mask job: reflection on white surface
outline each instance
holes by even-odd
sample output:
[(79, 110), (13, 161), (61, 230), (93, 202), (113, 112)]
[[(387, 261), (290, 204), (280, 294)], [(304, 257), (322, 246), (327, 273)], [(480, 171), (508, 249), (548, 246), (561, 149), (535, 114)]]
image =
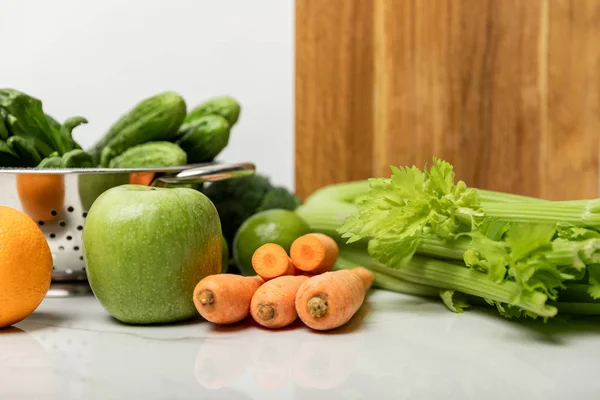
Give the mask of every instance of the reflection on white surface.
[(41, 344), (33, 335), (15, 327), (10, 327), (5, 329), (0, 329), (0, 398), (5, 399), (32, 398), (43, 400), (48, 399), (53, 399), (55, 390), (54, 385), (52, 362), (47, 352)]
[(0, 399), (214, 399), (478, 399), (533, 399), (596, 398), (600, 383), (595, 377), (600, 351), (600, 322), (549, 323), (545, 325), (540, 322), (518, 323), (507, 321), (492, 313), (477, 311), (458, 315), (450, 313), (439, 303), (386, 292), (375, 292), (359, 316), (342, 329), (329, 333), (315, 333), (298, 322), (289, 328), (275, 331), (264, 329), (249, 321), (229, 327), (218, 327), (198, 319), (181, 324), (158, 326), (128, 326), (112, 320), (92, 297), (57, 299), (46, 299), (35, 313), (12, 329), (0, 332)]

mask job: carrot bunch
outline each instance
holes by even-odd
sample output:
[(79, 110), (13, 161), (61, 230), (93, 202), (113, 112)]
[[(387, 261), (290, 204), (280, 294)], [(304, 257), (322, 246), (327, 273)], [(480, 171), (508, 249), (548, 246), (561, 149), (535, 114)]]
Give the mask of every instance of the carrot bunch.
[(281, 245), (273, 243), (264, 244), (255, 251), (252, 258), (252, 264), (257, 275), (247, 277), (231, 274), (220, 274), (208, 276), (199, 282), (194, 291), (194, 302), (199, 313), (208, 321), (219, 324), (228, 324), (238, 322), (251, 315), (256, 322), (265, 327), (274, 329), (288, 326), (299, 318), (308, 326), (315, 330), (328, 330), (337, 328), (347, 323), (361, 307), (374, 278), (373, 273), (362, 267), (347, 270), (331, 271), (339, 255), (339, 247), (331, 237), (318, 233), (310, 233), (297, 238), (291, 245), (289, 255)]

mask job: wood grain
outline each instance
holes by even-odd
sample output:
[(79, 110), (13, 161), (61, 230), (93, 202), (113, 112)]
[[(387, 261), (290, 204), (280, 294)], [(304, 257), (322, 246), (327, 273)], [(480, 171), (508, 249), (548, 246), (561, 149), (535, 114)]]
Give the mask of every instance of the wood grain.
[(302, 198), (317, 188), (331, 183), (368, 178), (371, 174), (370, 160), (372, 156), (372, 119), (373, 63), (372, 20), (373, 5), (372, 1), (320, 0), (303, 0), (296, 2), (296, 70), (295, 101), (296, 113), (295, 136), (296, 192)]
[[(389, 176), (389, 164), (422, 166), (434, 156), (446, 159), (454, 165), (458, 177), (473, 186), (553, 199), (572, 199), (598, 196), (600, 115), (600, 0), (386, 0), (363, 2), (357, 0), (324, 2), (297, 0), (297, 20), (296, 175), (297, 189), (302, 197), (324, 185), (372, 176)], [(334, 147), (323, 148), (322, 127), (333, 127), (327, 134)], [(353, 34), (343, 30), (351, 25)]]
[(542, 186), (540, 195), (554, 199), (590, 198), (599, 196), (599, 158), (598, 154), (600, 133), (600, 0), (584, 0), (580, 1), (552, 0), (549, 7), (548, 18), (549, 29), (548, 33), (547, 70), (548, 91), (547, 106), (547, 135), (544, 142)]

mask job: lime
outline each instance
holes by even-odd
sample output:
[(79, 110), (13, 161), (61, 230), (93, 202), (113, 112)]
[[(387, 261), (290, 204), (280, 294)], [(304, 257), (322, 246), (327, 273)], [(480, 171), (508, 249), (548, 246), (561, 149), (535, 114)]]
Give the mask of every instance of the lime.
[(268, 243), (275, 243), (281, 246), (289, 253), (292, 242), (297, 238), (310, 232), (308, 224), (299, 216), (292, 211), (280, 209), (271, 209), (256, 214), (247, 219), (240, 227), (236, 233), (233, 243), (233, 257), (240, 270), (243, 275), (256, 275), (251, 262), (253, 254), (261, 245)]

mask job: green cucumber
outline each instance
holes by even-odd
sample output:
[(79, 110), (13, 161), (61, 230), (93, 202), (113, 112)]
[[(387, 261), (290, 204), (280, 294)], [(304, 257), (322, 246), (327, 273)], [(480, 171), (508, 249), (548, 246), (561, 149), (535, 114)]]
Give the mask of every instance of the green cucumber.
[(111, 159), (120, 155), (130, 148), (143, 143), (154, 141), (169, 141), (174, 139), (186, 115), (186, 103), (180, 95), (174, 92), (164, 92), (140, 102), (114, 124), (101, 140), (96, 143), (90, 151), (95, 163), (103, 167), (108, 167)]
[(227, 146), (230, 134), (230, 125), (224, 117), (217, 115), (206, 115), (183, 125), (181, 131), (183, 136), (176, 143), (186, 152), (190, 163), (201, 163), (213, 161), (216, 156)]
[(240, 105), (233, 97), (227, 96), (221, 96), (212, 98), (192, 109), (187, 115), (184, 121), (184, 123), (192, 122), (194, 120), (207, 115), (219, 115), (225, 118), (231, 127), (235, 125), (239, 118), (241, 109)]
[(161, 141), (157, 142), (150, 142), (135, 146), (129, 149), (120, 155), (112, 159), (109, 164), (109, 168), (132, 168), (155, 167), (160, 167), (179, 166), (187, 164), (187, 154), (175, 143)]

